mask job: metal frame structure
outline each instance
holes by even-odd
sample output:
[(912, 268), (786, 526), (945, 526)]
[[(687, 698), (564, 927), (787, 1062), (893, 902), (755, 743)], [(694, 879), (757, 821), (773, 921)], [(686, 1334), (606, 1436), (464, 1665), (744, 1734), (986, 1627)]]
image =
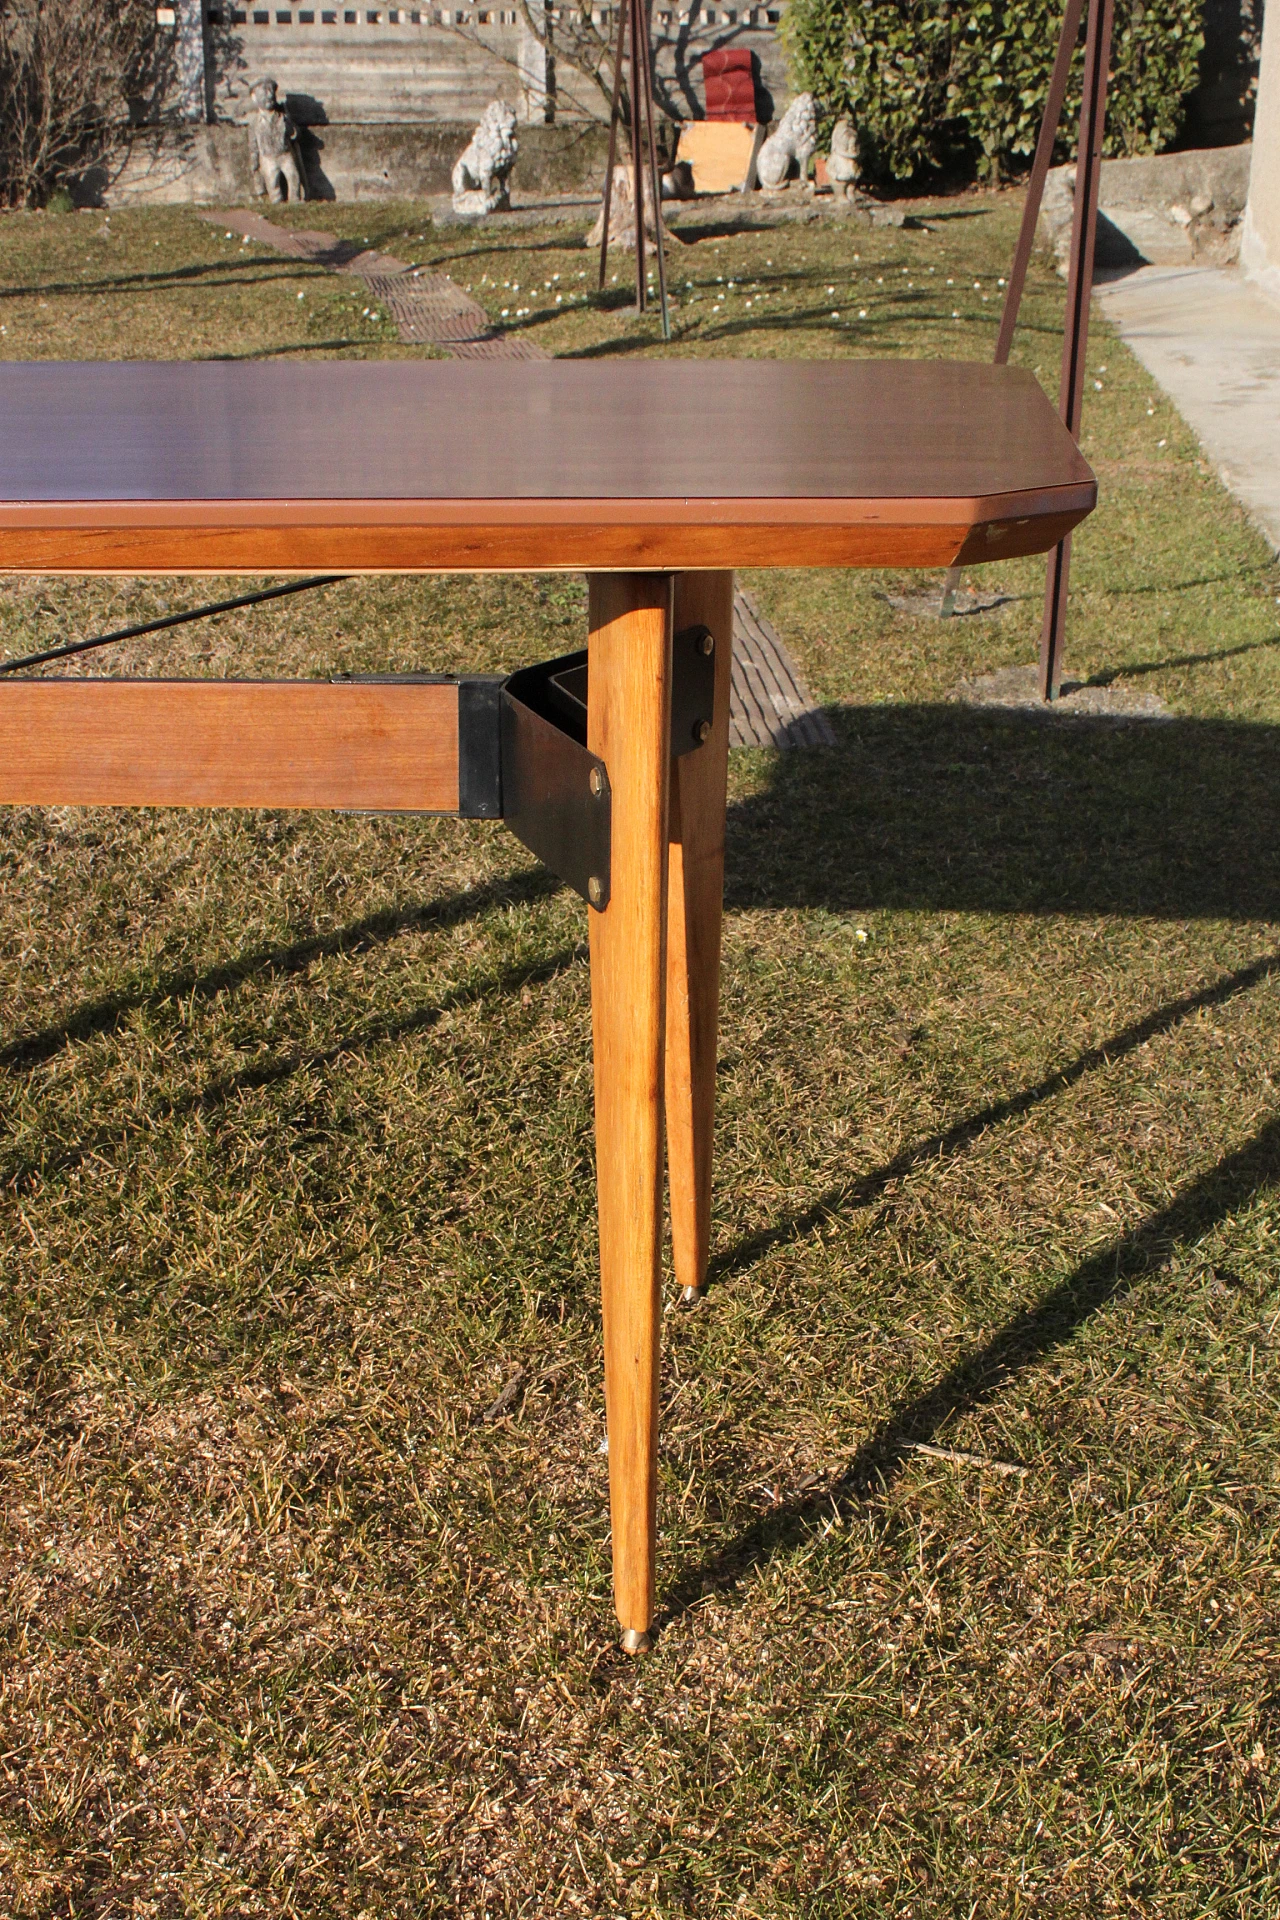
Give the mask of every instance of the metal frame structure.
[[(1074, 438), (1079, 440), (1091, 294), (1093, 286), (1100, 177), (1114, 0), (1088, 0), (1084, 81), (1080, 120), (1059, 402), (1060, 415)], [(1067, 1), (1032, 166), (1017, 245), (1006, 289), (994, 360), (1000, 366), (1008, 363), (1045, 187), (1086, 0)], [(1068, 600), (1071, 540), (1068, 534), (1049, 555), (1039, 659), (1039, 690), (1042, 701), (1055, 701), (1060, 694)], [(941, 612), (950, 615), (961, 570), (953, 567), (946, 576)]]
[(652, 56), (644, 0), (621, 0), (615, 59), (608, 156), (604, 191), (599, 290), (604, 291), (607, 267), (610, 215), (618, 131), (621, 119), (622, 75), (629, 40), (631, 76), (628, 128), (632, 170), (635, 230), (636, 311), (647, 312), (648, 298), (645, 259), (646, 242), (644, 212), (646, 172), (655, 215), (655, 245), (663, 338), (669, 342), (670, 334), (654, 113)]

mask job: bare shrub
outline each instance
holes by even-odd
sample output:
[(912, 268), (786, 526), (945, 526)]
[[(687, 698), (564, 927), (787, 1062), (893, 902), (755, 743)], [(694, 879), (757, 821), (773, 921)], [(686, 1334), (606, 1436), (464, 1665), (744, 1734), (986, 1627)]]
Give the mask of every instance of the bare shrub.
[(163, 58), (158, 51), (154, 7), (143, 0), (0, 0), (0, 205), (42, 205), (57, 183), (92, 160), (119, 130), (154, 107), (163, 83)]

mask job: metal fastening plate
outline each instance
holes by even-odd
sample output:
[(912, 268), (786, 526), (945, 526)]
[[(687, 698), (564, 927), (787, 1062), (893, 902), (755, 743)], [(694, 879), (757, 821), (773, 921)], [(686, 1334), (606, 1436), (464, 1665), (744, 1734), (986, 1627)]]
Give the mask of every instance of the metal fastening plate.
[[(714, 714), (714, 637), (706, 626), (698, 625), (681, 630), (673, 636), (671, 740), (672, 758), (680, 757), (702, 745), (710, 735)], [(549, 664), (548, 698), (554, 709), (573, 729), (576, 737), (585, 743), (588, 679), (585, 653)]]
[(709, 629), (701, 624), (678, 631), (673, 638), (672, 683), (672, 757), (678, 758), (704, 744), (710, 734), (714, 717), (715, 664), (714, 658), (715, 640)]
[(610, 898), (611, 794), (605, 763), (585, 746), (585, 708), (580, 719), (583, 738), (578, 738), (578, 717), (553, 684), (556, 676), (586, 665), (584, 653), (528, 668), (510, 676), (500, 697), (503, 820), (529, 850), (598, 911), (606, 907)]

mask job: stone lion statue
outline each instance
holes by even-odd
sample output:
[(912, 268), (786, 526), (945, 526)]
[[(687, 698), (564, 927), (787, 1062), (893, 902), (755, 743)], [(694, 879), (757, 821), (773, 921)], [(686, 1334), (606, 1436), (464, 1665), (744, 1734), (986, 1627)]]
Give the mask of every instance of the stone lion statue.
[(274, 203), (307, 199), (306, 177), (299, 150), (297, 130), (283, 103), (277, 99), (277, 83), (273, 77), (264, 77), (252, 87), (249, 97), (254, 110), (250, 125), (251, 151), (253, 166), (269, 199)]
[(846, 198), (854, 198), (860, 167), (860, 150), (856, 131), (848, 118), (840, 118), (832, 129), (830, 153), (827, 162), (828, 176), (835, 194), (843, 193)]
[(486, 107), (469, 144), (456, 162), (452, 172), (453, 205), (455, 212), (465, 215), (483, 215), (510, 209), (508, 179), (518, 154), (515, 112), (505, 101), (495, 101)]
[(757, 161), (757, 177), (762, 188), (779, 189), (787, 183), (794, 161), (803, 180), (809, 160), (817, 148), (817, 126), (815, 105), (812, 93), (802, 93), (792, 101), (774, 132), (762, 144)]

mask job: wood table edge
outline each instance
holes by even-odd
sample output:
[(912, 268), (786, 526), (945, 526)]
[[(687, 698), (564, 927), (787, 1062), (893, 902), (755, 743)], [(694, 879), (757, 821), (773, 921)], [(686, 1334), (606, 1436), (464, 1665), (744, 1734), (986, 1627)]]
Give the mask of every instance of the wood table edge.
[(1097, 501), (1093, 476), (1061, 485), (983, 496), (910, 499), (558, 500), (392, 500), (12, 502), (0, 505), (0, 570), (15, 572), (224, 574), (330, 570), (355, 572), (700, 570), (744, 566), (939, 566), (1046, 551), (1088, 514)]

